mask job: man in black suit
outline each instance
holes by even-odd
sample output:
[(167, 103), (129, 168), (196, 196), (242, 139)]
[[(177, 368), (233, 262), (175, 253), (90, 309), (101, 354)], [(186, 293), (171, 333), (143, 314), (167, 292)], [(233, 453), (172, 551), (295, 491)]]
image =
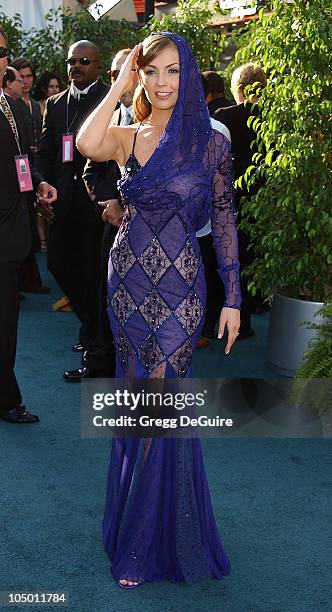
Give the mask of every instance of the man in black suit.
[[(31, 96), (31, 91), (36, 78), (36, 72), (33, 65), (30, 60), (24, 57), (19, 57), (12, 62), (13, 66), (8, 70), (14, 70), (18, 73), (21, 80), (21, 95), (16, 101), (20, 113), (23, 117), (25, 122), (28, 139), (31, 152), (30, 156), (34, 164), (35, 161), (35, 154), (38, 146), (41, 133), (41, 117), (39, 104)], [(46, 294), (50, 292), (50, 288), (43, 286), (35, 255), (40, 249), (40, 241), (38, 232), (36, 218), (34, 196), (32, 192), (29, 197), (29, 206), (31, 229), (31, 249), (28, 256), (21, 265), (20, 280), (20, 289), (22, 292)]]
[(22, 107), (22, 111), (25, 115), (26, 124), (29, 140), (34, 154), (37, 149), (41, 132), (41, 118), (40, 107), (37, 101), (31, 97), (31, 93), (36, 77), (36, 72), (30, 60), (24, 57), (14, 59), (11, 66), (18, 71), (22, 80), (22, 101), (24, 104)]
[(81, 351), (89, 346), (95, 334), (97, 315), (98, 274), (99, 248), (103, 227), (100, 216), (96, 212), (87, 194), (82, 178), (83, 171), (86, 160), (79, 152), (75, 145), (76, 134), (84, 120), (100, 102), (110, 88), (100, 80), (100, 54), (95, 44), (82, 39), (70, 47), (67, 60), (67, 69), (70, 86), (67, 90), (48, 99), (46, 105), (42, 134), (37, 155), (37, 169), (55, 185), (58, 191), (58, 198), (49, 232), (48, 257), (48, 267), (62, 290), (69, 299), (81, 323), (79, 343), (73, 346), (73, 350)]
[[(0, 166), (0, 285), (1, 289), (0, 312), (0, 418), (10, 422), (19, 423), (34, 423), (39, 420), (37, 416), (30, 414), (22, 404), (22, 398), (14, 372), (19, 304), (18, 280), (20, 263), (29, 254), (31, 238), (27, 196), (29, 192), (21, 192), (16, 171), (15, 156), (28, 153), (29, 149), (27, 136), (24, 121), (10, 97), (6, 97), (2, 89), (2, 80), (7, 67), (8, 45), (8, 39), (4, 29), (0, 26)], [(31, 174), (33, 183), (40, 201), (46, 205), (50, 204), (56, 200), (56, 190), (47, 183), (42, 180), (42, 176), (31, 167)]]
[[(100, 377), (113, 377), (115, 373), (115, 354), (112, 334), (110, 328), (107, 311), (107, 277), (109, 253), (122, 219), (123, 210), (119, 200), (120, 196), (117, 187), (117, 181), (121, 175), (117, 163), (113, 160), (105, 162), (95, 162), (88, 160), (83, 175), (83, 179), (91, 199), (95, 206), (104, 208), (102, 219), (105, 223), (104, 231), (100, 251), (100, 283), (99, 290), (97, 328), (95, 337), (88, 350), (83, 353), (82, 368), (66, 371), (64, 375), (65, 382), (80, 382), (83, 378)], [(127, 125), (133, 123), (133, 110), (132, 105), (134, 93), (137, 85), (137, 75), (132, 75), (132, 88), (121, 96), (118, 109), (114, 113), (110, 122), (114, 125)], [(131, 49), (122, 49), (115, 56), (108, 74), (112, 84), (117, 79), (119, 72)]]
[[(234, 180), (238, 179), (252, 163), (252, 157), (257, 150), (253, 144), (256, 139), (256, 135), (252, 128), (248, 128), (248, 120), (250, 116), (257, 115), (257, 110), (249, 100), (246, 93), (259, 84), (260, 89), (266, 86), (266, 77), (262, 68), (258, 64), (248, 63), (237, 68), (232, 75), (231, 87), (234, 98), (237, 104), (226, 108), (221, 108), (214, 113), (214, 118), (225, 124), (228, 128), (231, 135), (232, 151), (234, 159)], [(244, 339), (253, 335), (254, 331), (250, 328), (251, 320), (251, 313), (255, 306), (255, 302), (247, 290), (247, 279), (242, 278), (241, 283), (242, 302), (241, 313), (240, 337)], [(252, 252), (248, 251), (249, 239), (242, 229), (238, 229), (239, 253), (239, 258), (242, 272), (252, 261)], [(256, 183), (249, 191), (244, 184), (241, 190), (238, 186), (235, 191), (235, 205), (238, 216), (238, 222), (241, 222), (241, 198), (254, 196), (260, 185)], [(251, 102), (255, 102), (255, 96), (250, 95)]]

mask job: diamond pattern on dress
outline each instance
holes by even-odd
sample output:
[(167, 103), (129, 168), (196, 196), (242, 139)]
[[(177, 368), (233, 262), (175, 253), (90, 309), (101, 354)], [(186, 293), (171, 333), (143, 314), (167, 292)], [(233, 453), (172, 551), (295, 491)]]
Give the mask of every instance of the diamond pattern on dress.
[(143, 253), (138, 259), (147, 275), (154, 284), (157, 284), (163, 275), (169, 267), (171, 263), (156, 237), (154, 237), (146, 249)]
[(198, 296), (194, 292), (189, 292), (186, 298), (180, 303), (175, 312), (175, 314), (188, 334), (193, 334), (201, 321), (204, 311), (203, 306)]
[(136, 258), (131, 248), (127, 237), (123, 237), (120, 241), (118, 239), (116, 245), (110, 252), (111, 259), (113, 264), (113, 267), (122, 279), (131, 268), (135, 262)]
[(187, 240), (186, 244), (174, 263), (177, 270), (186, 281), (190, 285), (192, 285), (195, 279), (199, 265), (199, 260), (190, 241)]
[(125, 323), (136, 309), (136, 306), (133, 300), (123, 284), (120, 284), (114, 293), (112, 297), (111, 304), (117, 318), (120, 324), (124, 325)]
[(131, 352), (131, 348), (128, 340), (126, 334), (121, 330), (117, 337), (115, 337), (115, 345), (118, 357), (122, 365), (124, 370), (127, 371), (129, 367), (129, 360)]
[(192, 351), (193, 353), (192, 343), (189, 338), (185, 343), (180, 346), (168, 359), (169, 362), (172, 366), (176, 373), (178, 377), (184, 377), (186, 374), (191, 364), (192, 358)]
[(154, 288), (139, 307), (140, 312), (150, 327), (155, 331), (163, 322), (167, 320), (171, 312), (170, 308), (167, 305), (156, 290)]
[(154, 335), (150, 334), (139, 348), (138, 350), (138, 354), (141, 361), (144, 365), (146, 369), (150, 372), (158, 366), (165, 358), (158, 344)]

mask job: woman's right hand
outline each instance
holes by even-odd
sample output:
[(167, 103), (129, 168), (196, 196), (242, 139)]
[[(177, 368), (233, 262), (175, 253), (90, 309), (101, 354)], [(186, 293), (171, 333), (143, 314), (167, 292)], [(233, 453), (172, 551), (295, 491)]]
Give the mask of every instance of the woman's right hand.
[(136, 64), (139, 53), (142, 48), (142, 43), (140, 43), (134, 47), (127, 57), (120, 70), (120, 72), (115, 84), (115, 85), (121, 89), (121, 95), (126, 92), (132, 90), (134, 84), (133, 79), (135, 78), (136, 68)]
[(122, 220), (124, 211), (118, 199), (112, 199), (105, 201), (97, 203), (105, 208), (102, 214), (102, 221), (106, 223), (110, 223), (116, 227), (120, 227)]

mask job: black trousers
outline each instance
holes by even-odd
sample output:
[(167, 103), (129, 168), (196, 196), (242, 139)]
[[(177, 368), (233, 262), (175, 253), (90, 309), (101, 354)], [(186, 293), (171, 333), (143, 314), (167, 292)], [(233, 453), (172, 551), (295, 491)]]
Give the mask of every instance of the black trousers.
[(215, 327), (219, 319), (220, 314), (225, 298), (225, 294), (223, 284), (217, 271), (218, 266), (215, 251), (213, 245), (211, 233), (198, 239), (204, 267), (207, 292), (207, 297), (205, 321), (203, 329), (202, 335), (213, 336)]
[(78, 189), (70, 211), (66, 217), (57, 216), (50, 226), (48, 248), (48, 267), (61, 289), (69, 299), (74, 308), (75, 312), (82, 324), (79, 337), (81, 343), (88, 348), (95, 336), (97, 323), (98, 309), (98, 293), (100, 277), (100, 246), (103, 229), (103, 224), (99, 215), (95, 211), (92, 203), (86, 201), (86, 193), (82, 198)]
[[(202, 335), (212, 336), (214, 331), (215, 326), (218, 321), (223, 304), (225, 300), (225, 291), (221, 280), (217, 271), (218, 266), (212, 240), (212, 235), (209, 234), (198, 239), (201, 251), (205, 273), (207, 290), (207, 296), (206, 315)], [(247, 290), (247, 286), (248, 280), (243, 278), (241, 274), (240, 282), (242, 299), (240, 332), (246, 333), (250, 330), (251, 320), (251, 313), (254, 306), (254, 300)], [(242, 232), (238, 230), (239, 257), (241, 273), (252, 260), (248, 248), (249, 241), (246, 235)]]
[(248, 279), (242, 275), (246, 268), (253, 260), (253, 252), (248, 250), (249, 242), (249, 238), (242, 231), (238, 229), (238, 239), (239, 257), (241, 277), (241, 283), (240, 281), (242, 298), (241, 311), (241, 321), (240, 332), (247, 333), (251, 327), (251, 314), (253, 311), (256, 303), (255, 299), (247, 290)]
[(83, 356), (83, 364), (91, 370), (97, 371), (102, 375), (106, 377), (114, 377), (115, 373), (116, 358), (112, 334), (107, 313), (107, 287), (108, 265), (110, 248), (113, 244), (118, 228), (106, 223), (104, 229), (100, 251), (100, 283), (98, 297), (98, 307), (97, 328), (95, 337), (89, 348)]
[(14, 369), (16, 354), (17, 332), (19, 309), (19, 278), (20, 262), (10, 262), (8, 263), (0, 263), (0, 285), (1, 289), (0, 310), (0, 411), (17, 407), (21, 404), (22, 400), (20, 390), (15, 376)]

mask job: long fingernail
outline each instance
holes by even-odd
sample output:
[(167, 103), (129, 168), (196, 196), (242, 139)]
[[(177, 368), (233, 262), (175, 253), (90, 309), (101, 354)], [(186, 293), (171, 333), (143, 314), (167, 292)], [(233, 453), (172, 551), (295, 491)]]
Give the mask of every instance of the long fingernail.
[(225, 354), (228, 355), (230, 351), (225, 351)]
[(222, 335), (220, 334), (218, 334), (218, 339), (221, 339), (222, 337)]

